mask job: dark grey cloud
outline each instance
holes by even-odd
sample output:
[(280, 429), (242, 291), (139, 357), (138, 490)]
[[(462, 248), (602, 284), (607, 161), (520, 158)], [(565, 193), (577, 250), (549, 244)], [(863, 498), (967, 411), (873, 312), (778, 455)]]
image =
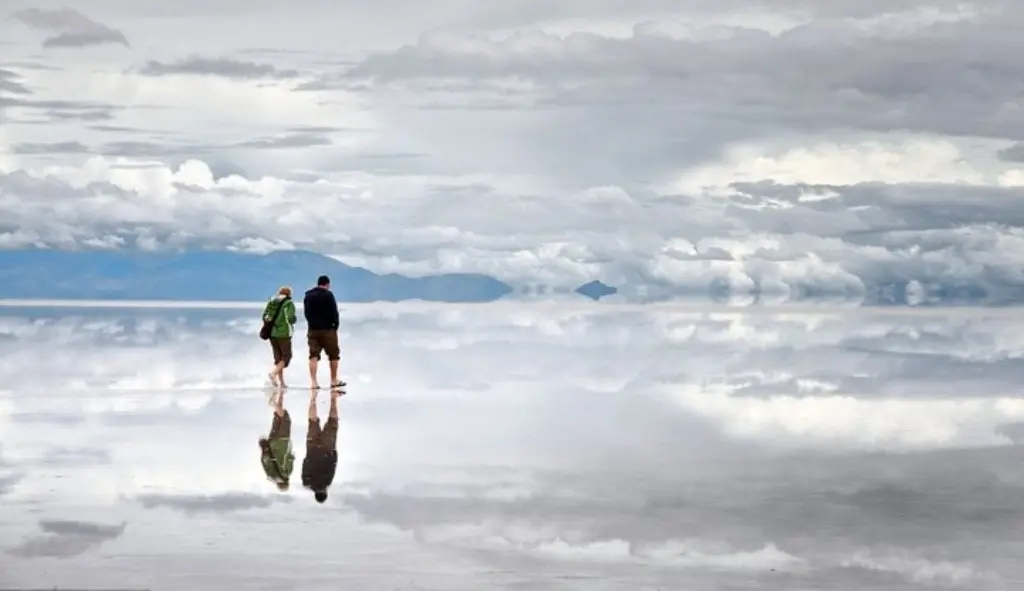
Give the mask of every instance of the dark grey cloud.
[(128, 47), (129, 43), (125, 35), (120, 31), (98, 22), (71, 8), (67, 7), (55, 10), (29, 8), (16, 12), (13, 16), (32, 29), (56, 32), (42, 42), (45, 48), (61, 48), (84, 47), (108, 44), (116, 44)]
[(63, 142), (41, 143), (21, 143), (13, 145), (13, 152), (17, 154), (24, 154), (28, 155), (39, 154), (82, 154), (91, 152), (89, 147), (77, 141), (65, 141)]
[(134, 499), (147, 509), (164, 508), (183, 512), (187, 514), (226, 513), (256, 509), (266, 509), (277, 503), (288, 503), (292, 501), (291, 497), (282, 495), (266, 496), (249, 493), (225, 493), (212, 495), (185, 495), (147, 494), (139, 495)]
[[(877, 240), (901, 242), (898, 232), (948, 230), (970, 225), (1002, 222), (1012, 226), (1024, 226), (1024, 209), (1019, 208), (1011, 197), (1020, 191), (1014, 187), (977, 186), (968, 188), (951, 184), (927, 183), (891, 183), (869, 182), (846, 186), (833, 185), (787, 184), (765, 181), (754, 183), (736, 183), (731, 185), (742, 194), (733, 197), (730, 213), (740, 216), (758, 230), (772, 232), (783, 231), (783, 226), (797, 223), (802, 226), (814, 218), (814, 228), (809, 230), (823, 236), (839, 233), (860, 241), (875, 236)], [(783, 208), (757, 210), (771, 201), (794, 206), (793, 211)], [(805, 195), (830, 191), (835, 197), (819, 200), (806, 200)], [(832, 222), (827, 230), (816, 224)]]
[(291, 148), (321, 146), (333, 145), (331, 138), (325, 135), (313, 133), (295, 133), (286, 135), (268, 138), (260, 138), (249, 140), (235, 144), (236, 147), (243, 148), (266, 149)]
[(100, 45), (107, 43), (114, 43), (128, 46), (127, 40), (121, 32), (92, 31), (94, 32), (70, 33), (64, 33), (45, 39), (43, 43), (43, 47), (48, 48), (61, 48), (84, 47)]
[[(503, 27), (525, 26), (553, 20), (606, 19), (677, 15), (682, 12), (692, 17), (727, 12), (753, 12), (751, 4), (743, 0), (690, 0), (684, 5), (668, 0), (638, 0), (626, 3), (619, 0), (596, 0), (592, 2), (580, 2), (576, 0), (520, 0), (508, 6), (483, 6), (471, 0), (438, 0), (427, 6), (414, 0), (384, 0), (368, 5), (357, 0), (297, 0), (296, 9), (316, 16), (333, 14), (340, 9), (348, 16), (338, 27), (342, 33), (348, 30), (343, 25), (351, 22), (355, 28), (385, 22), (387, 27), (398, 27), (406, 21), (422, 23), (421, 29)], [(805, 15), (830, 17), (869, 16), (885, 12), (899, 12), (923, 7), (954, 10), (964, 4), (955, 0), (895, 0), (891, 2), (844, 0), (822, 3), (809, 0), (766, 0), (755, 5), (766, 12), (798, 17)], [(106, 12), (145, 17), (175, 18), (184, 12), (196, 16), (234, 16), (238, 10), (231, 6), (197, 0), (183, 0), (171, 7), (156, 0), (90, 0), (90, 5)], [(245, 5), (250, 14), (272, 18), (277, 15), (280, 5), (271, 0), (253, 0)], [(30, 0), (10, 0), (17, 5), (31, 4)], [(988, 5), (1001, 5), (1004, 0), (989, 0)], [(403, 15), (404, 19), (396, 19), (394, 15)]]
[(421, 153), (392, 152), (390, 153), (365, 153), (356, 155), (355, 158), (362, 160), (388, 160), (405, 161), (415, 159), (429, 158), (429, 155)]
[(131, 134), (132, 133), (147, 133), (147, 130), (120, 125), (106, 124), (99, 124), (95, 125), (91, 125), (90, 128), (97, 131)]
[(87, 122), (104, 121), (112, 120), (116, 117), (111, 110), (103, 109), (94, 109), (90, 110), (51, 110), (46, 112), (47, 116), (55, 120), (71, 120)]
[[(639, 0), (627, 3), (616, 0), (596, 0), (592, 2), (580, 2), (573, 0), (521, 0), (514, 4), (486, 8), (468, 1), (448, 3), (449, 13), (448, 27), (465, 29), (521, 27), (558, 20), (655, 18), (678, 16), (682, 13), (689, 17), (736, 13), (757, 14), (760, 10), (774, 15), (798, 19), (805, 17), (833, 18), (854, 17), (866, 17), (923, 9), (957, 10), (965, 4), (956, 0), (869, 0), (861, 3), (856, 0), (837, 0), (825, 3), (812, 0), (767, 0), (753, 5), (743, 0), (691, 0), (682, 5), (671, 0)], [(392, 0), (379, 7), (402, 5), (409, 9), (406, 0)], [(1007, 4), (1006, 0), (993, 0), (985, 4), (993, 7)]]
[(28, 537), (15, 547), (8, 550), (10, 554), (22, 558), (52, 557), (61, 558), (68, 558), (81, 555), (104, 543), (119, 538), (126, 529), (127, 523), (116, 525), (69, 520), (41, 520), (39, 525), (44, 534)]
[[(865, 34), (866, 25), (821, 18), (776, 35), (753, 29), (733, 28), (730, 34), (704, 40), (673, 38), (657, 33), (658, 22), (639, 24), (633, 37), (615, 38), (577, 32), (565, 38), (541, 33), (524, 34), (500, 41), (478, 38), (469, 45), (434, 35), (391, 52), (373, 54), (343, 76), (351, 83), (362, 80), (386, 94), (395, 84), (421, 93), (420, 105), (439, 101), (451, 108), (460, 109), (502, 92), (508, 108), (593, 108), (591, 123), (602, 109), (607, 109), (604, 144), (642, 123), (642, 137), (684, 136), (695, 131), (686, 121), (710, 121), (711, 132), (692, 136), (714, 146), (742, 126), (748, 139), (776, 133), (855, 129), (875, 131), (901, 130), (1024, 139), (1024, 112), (1003, 106), (1024, 70), (1011, 56), (1024, 49), (1024, 41), (1013, 32), (1024, 22), (1024, 7), (999, 2), (987, 14), (954, 22), (940, 22)], [(513, 92), (498, 83), (511, 78), (533, 83)], [(476, 92), (446, 96), (441, 88), (454, 85), (457, 89), (476, 88)], [(965, 39), (972, 40), (970, 56), (961, 50)], [(643, 123), (641, 110), (656, 120)]]
[[(99, 153), (133, 157), (156, 157), (169, 158), (174, 162), (189, 157), (200, 157), (209, 163), (218, 164), (223, 167), (224, 152), (234, 150), (247, 150), (280, 149), (326, 146), (334, 144), (331, 138), (318, 132), (292, 133), (275, 136), (254, 138), (233, 143), (215, 144), (179, 144), (126, 140), (110, 142), (94, 150)], [(236, 172), (242, 169), (235, 167)]]
[[(153, 157), (164, 156), (176, 153), (180, 150), (173, 145), (139, 140), (119, 140), (104, 144), (99, 150), (100, 152), (116, 156), (145, 157)], [(199, 154), (207, 152), (203, 147), (197, 146), (188, 150)]]
[[(99, 154), (140, 158), (162, 158), (172, 165), (179, 164), (189, 158), (201, 158), (209, 165), (229, 174), (239, 174), (245, 169), (225, 161), (223, 152), (233, 150), (264, 150), (302, 148), (334, 145), (333, 140), (324, 132), (313, 130), (309, 131), (298, 131), (275, 136), (260, 137), (227, 144), (180, 144), (133, 140), (112, 141), (98, 146), (90, 146), (76, 140), (53, 142), (24, 142), (16, 144), (11, 148), (14, 153), (28, 155), (63, 154)], [(72, 118), (89, 120), (92, 113), (96, 119), (107, 119), (109, 114), (101, 116), (99, 111), (62, 111), (53, 116), (61, 118)], [(119, 126), (93, 126), (102, 131), (122, 131)]]
[(356, 132), (367, 131), (362, 129), (346, 127), (315, 125), (310, 125), (308, 126), (293, 126), (288, 128), (289, 133), (304, 134), (328, 134), (344, 132)]
[(16, 485), (23, 479), (24, 475), (20, 474), (14, 474), (12, 475), (0, 476), (0, 497), (8, 494), (13, 491)]
[(41, 71), (51, 71), (49, 72), (61, 71), (65, 69), (60, 66), (32, 61), (7, 61), (0, 64), (7, 67), (30, 70)]
[(42, 520), (39, 524), (44, 533), (59, 535), (73, 535), (99, 537), (110, 539), (117, 537), (127, 528), (125, 523), (118, 525), (110, 525), (99, 523), (70, 520)]
[(33, 425), (40, 424), (58, 425), (62, 427), (71, 427), (80, 425), (86, 420), (81, 414), (68, 412), (46, 412), (24, 411), (17, 411), (11, 414), (12, 420), (18, 424), (29, 424)]
[[(124, 106), (84, 101), (37, 99), (24, 97), (6, 96), (0, 93), (0, 109), (7, 107), (19, 107), (44, 114), (48, 118), (54, 120), (101, 121), (113, 119), (118, 111), (123, 110)], [(37, 123), (46, 123), (45, 120)]]
[(112, 458), (109, 450), (97, 447), (71, 447), (57, 446), (47, 450), (39, 462), (46, 467), (65, 466), (77, 467), (102, 465), (110, 463)]
[(142, 74), (150, 76), (185, 75), (214, 76), (237, 79), (292, 78), (298, 76), (298, 71), (289, 69), (280, 69), (270, 64), (236, 60), (228, 58), (210, 58), (193, 55), (173, 62), (150, 61), (138, 71)]
[(347, 80), (334, 76), (322, 76), (318, 78), (295, 85), (294, 90), (298, 92), (311, 91), (329, 91), (342, 89), (352, 91), (362, 90), (367, 91), (371, 88), (364, 83)]
[(298, 56), (315, 55), (318, 53), (313, 51), (282, 48), (258, 48), (251, 48), (238, 50), (236, 53), (240, 55), (273, 55), (277, 56), (282, 55)]
[(1024, 162), (1024, 143), (1017, 143), (1009, 147), (999, 151), (998, 155), (1002, 160), (1012, 162)]
[(243, 178), (250, 178), (250, 172), (244, 167), (222, 155), (214, 155), (206, 160), (207, 165), (209, 166), (214, 178), (222, 178), (234, 175), (240, 176)]
[(20, 82), (18, 80), (20, 77), (15, 73), (9, 70), (4, 69), (0, 69), (0, 92), (5, 92), (13, 94), (25, 95), (30, 94), (30, 90)]

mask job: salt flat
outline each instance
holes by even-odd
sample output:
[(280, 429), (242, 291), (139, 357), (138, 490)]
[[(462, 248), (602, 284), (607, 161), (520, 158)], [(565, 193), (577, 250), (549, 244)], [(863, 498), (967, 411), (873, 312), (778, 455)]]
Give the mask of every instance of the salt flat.
[[(263, 476), (256, 439), (270, 428), (271, 412), (263, 386), (271, 351), (257, 336), (258, 312), (244, 308), (24, 305), (0, 307), (0, 573), (5, 586), (285, 589), (663, 589), (686, 588), (747, 589), (1002, 589), (1023, 578), (1024, 463), (1015, 441), (1023, 435), (1024, 317), (1013, 309), (728, 308), (719, 306), (481, 305), (343, 305), (343, 372), (351, 387), (340, 403), (339, 466), (327, 502), (320, 506), (298, 483), (298, 466), (288, 493), (279, 493)], [(294, 420), (294, 452), (301, 463), (308, 396), (300, 337), (285, 404)]]

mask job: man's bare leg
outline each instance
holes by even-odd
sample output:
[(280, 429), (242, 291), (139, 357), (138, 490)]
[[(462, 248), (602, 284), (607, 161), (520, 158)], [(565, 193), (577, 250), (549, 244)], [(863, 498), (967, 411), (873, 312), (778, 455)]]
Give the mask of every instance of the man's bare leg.
[(318, 362), (318, 358), (309, 358), (309, 372), (311, 383), (311, 388), (315, 390), (320, 388), (319, 387), (317, 379)]
[(339, 364), (339, 360), (330, 360), (329, 362), (331, 382), (330, 382), (332, 386), (339, 382), (338, 376)]
[(337, 404), (340, 393), (336, 388), (330, 392), (331, 394), (329, 412), (329, 418), (338, 419), (338, 409)]

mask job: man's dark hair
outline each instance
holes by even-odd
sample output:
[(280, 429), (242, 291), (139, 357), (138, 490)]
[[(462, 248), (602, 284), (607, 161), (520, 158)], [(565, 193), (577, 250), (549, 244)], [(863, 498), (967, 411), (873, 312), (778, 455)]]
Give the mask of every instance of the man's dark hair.
[(317, 286), (322, 287), (330, 284), (330, 280), (328, 276), (326, 275), (322, 275), (318, 277), (317, 282)]
[(314, 496), (318, 503), (324, 503), (327, 498), (327, 493), (325, 489), (320, 491), (315, 491)]

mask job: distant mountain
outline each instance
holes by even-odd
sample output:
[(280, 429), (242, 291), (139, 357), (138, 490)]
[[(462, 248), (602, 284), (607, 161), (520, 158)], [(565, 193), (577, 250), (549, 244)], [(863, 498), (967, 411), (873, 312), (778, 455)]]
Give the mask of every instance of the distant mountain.
[(619, 291), (617, 288), (608, 285), (600, 281), (595, 280), (581, 286), (575, 290), (575, 292), (595, 300), (599, 300), (603, 297), (615, 294)]
[(496, 300), (512, 292), (513, 287), (492, 277), (476, 274), (445, 274), (415, 278), (395, 274), (379, 275), (362, 268), (349, 266), (329, 257), (306, 251), (279, 251), (264, 255), (238, 253), (227, 251), (201, 251), (178, 253), (103, 251), (71, 251), (32, 249), (0, 251), (0, 298), (43, 299), (102, 299), (242, 301), (262, 300), (272, 295), (280, 285), (291, 285), (298, 300), (322, 273), (331, 276), (333, 291), (340, 302), (398, 301), (414, 299), (444, 302), (484, 302)]

